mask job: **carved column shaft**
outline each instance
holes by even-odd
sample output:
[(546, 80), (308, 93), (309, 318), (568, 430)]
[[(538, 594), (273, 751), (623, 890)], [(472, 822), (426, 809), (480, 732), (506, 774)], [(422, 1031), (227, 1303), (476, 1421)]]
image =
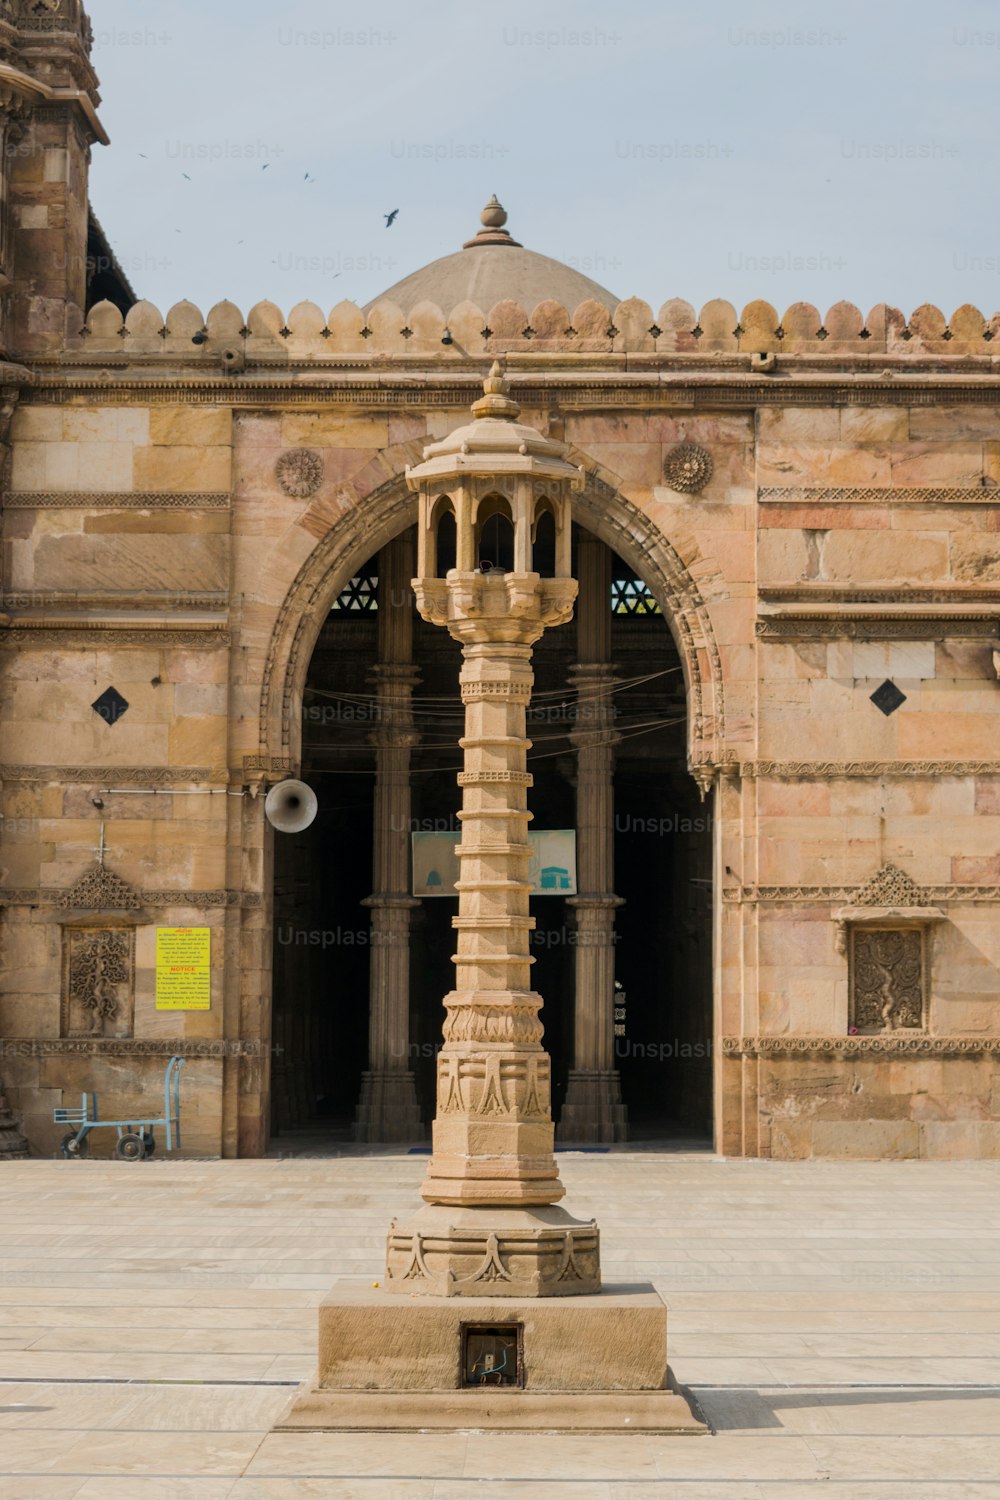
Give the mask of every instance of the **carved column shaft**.
[[(421, 1193), (428, 1202), (443, 1204), (551, 1204), (564, 1195), (553, 1153), (549, 1060), (541, 1045), (540, 996), (531, 989), (529, 843), (526, 713), (533, 686), (531, 647), (548, 621), (539, 593), (523, 588), (523, 575), (475, 576), (448, 579), (451, 632), (463, 641), (462, 696), (465, 706), (464, 769), (459, 778), (463, 793), (458, 916), (455, 989), (445, 997), (445, 1043), (439, 1058), (439, 1096), (433, 1155)], [(552, 582), (551, 591), (571, 606), (574, 584)]]
[(412, 663), (412, 543), (403, 535), (384, 547), (379, 557), (378, 664), (374, 673), (377, 727), (369, 737), (377, 752), (373, 826), (373, 894), (363, 903), (371, 910), (369, 1068), (364, 1074), (353, 1137), (363, 1141), (407, 1141), (423, 1137), (412, 1072), (409, 1068), (409, 1002), (410, 912), (418, 905), (409, 892), (409, 855), (411, 804), (411, 751), (419, 737), (413, 724), (412, 693), (419, 674)]

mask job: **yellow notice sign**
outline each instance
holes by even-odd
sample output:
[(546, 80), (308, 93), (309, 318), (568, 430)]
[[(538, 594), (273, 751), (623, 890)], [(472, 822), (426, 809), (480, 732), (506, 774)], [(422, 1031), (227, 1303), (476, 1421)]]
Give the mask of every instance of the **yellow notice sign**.
[(156, 928), (156, 1010), (210, 1010), (210, 928)]

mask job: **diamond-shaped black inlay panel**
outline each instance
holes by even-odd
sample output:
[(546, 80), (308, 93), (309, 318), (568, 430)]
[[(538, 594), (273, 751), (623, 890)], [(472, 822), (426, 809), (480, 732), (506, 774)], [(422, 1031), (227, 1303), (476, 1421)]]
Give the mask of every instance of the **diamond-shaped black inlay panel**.
[(93, 710), (111, 727), (125, 714), (130, 705), (127, 701), (114, 687), (110, 687), (97, 698), (92, 705)]
[(906, 700), (906, 696), (891, 680), (887, 679), (870, 695), (870, 700), (885, 716), (889, 716), (897, 710)]

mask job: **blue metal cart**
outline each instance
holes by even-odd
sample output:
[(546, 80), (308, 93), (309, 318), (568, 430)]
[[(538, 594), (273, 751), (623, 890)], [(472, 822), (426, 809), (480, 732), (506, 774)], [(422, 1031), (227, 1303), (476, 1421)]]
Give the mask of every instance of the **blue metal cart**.
[(164, 1077), (164, 1108), (162, 1117), (121, 1120), (103, 1120), (99, 1117), (97, 1093), (83, 1094), (81, 1109), (58, 1108), (54, 1110), (54, 1123), (74, 1126), (60, 1142), (61, 1155), (69, 1159), (82, 1159), (89, 1156), (89, 1135), (93, 1129), (114, 1126), (117, 1131), (115, 1154), (121, 1160), (138, 1161), (151, 1157), (156, 1149), (155, 1126), (160, 1125), (165, 1128), (165, 1145), (168, 1152), (180, 1147), (181, 1139), (179, 1116), (179, 1075), (184, 1059), (176, 1055), (169, 1060)]

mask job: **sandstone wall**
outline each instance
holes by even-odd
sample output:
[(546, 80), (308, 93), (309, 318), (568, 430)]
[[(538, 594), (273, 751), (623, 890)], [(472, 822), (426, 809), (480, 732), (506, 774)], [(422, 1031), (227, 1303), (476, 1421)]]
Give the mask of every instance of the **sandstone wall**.
[[(686, 664), (692, 715), (691, 764), (716, 807), (716, 1114), (720, 1150), (773, 1155), (998, 1155), (995, 1039), (999, 1036), (1000, 762), (995, 756), (998, 414), (977, 396), (828, 398), (744, 394), (739, 403), (632, 388), (598, 361), (593, 372), (523, 373), (524, 419), (565, 440), (590, 477), (580, 513), (657, 587)], [(203, 321), (193, 308), (161, 335), (148, 312), (129, 318), (163, 376), (142, 366), (88, 397), (87, 375), (25, 394), (14, 416), (3, 534), (5, 628), (0, 633), (4, 922), (0, 1026), (5, 1084), (36, 1150), (53, 1149), (52, 1106), (96, 1087), (106, 1108), (125, 1113), (156, 1097), (169, 1050), (187, 1050), (183, 1092), (190, 1152), (252, 1155), (265, 1147), (269, 1067), (270, 849), (259, 793), (266, 782), (298, 769), (300, 700), (313, 639), (342, 582), (413, 514), (402, 476), (425, 445), (465, 420), (470, 390), (430, 369), (414, 387), (336, 376), (337, 400), (302, 376), (271, 390), (203, 383), (176, 365)], [(838, 915), (885, 865), (897, 866), (919, 889), (910, 906), (932, 911), (923, 1053), (891, 1051), (836, 1051), (850, 1032), (849, 963)], [(66, 1035), (66, 933), (101, 925), (136, 927), (133, 1022), (126, 1037)], [(214, 937), (211, 1011), (159, 1013), (153, 1003), (153, 934), (157, 925), (210, 925)], [(107, 866), (135, 896), (132, 908), (75, 905), (72, 888), (94, 868), (103, 788), (143, 793), (103, 795)], [(701, 491), (681, 493), (664, 482), (664, 460), (684, 441), (710, 453), (714, 472)], [(305, 495), (278, 482), (277, 461), (297, 448), (319, 457), (321, 478)], [(252, 335), (288, 352), (283, 316), (255, 311)], [(91, 705), (111, 685), (130, 705), (116, 724), (104, 722)], [(86, 357), (120, 332), (107, 312), (92, 318)], [(870, 697), (888, 678), (906, 699), (885, 715)], [(219, 337), (241, 337), (236, 310), (216, 317)], [(941, 331), (928, 315), (911, 319), (912, 338)]]

